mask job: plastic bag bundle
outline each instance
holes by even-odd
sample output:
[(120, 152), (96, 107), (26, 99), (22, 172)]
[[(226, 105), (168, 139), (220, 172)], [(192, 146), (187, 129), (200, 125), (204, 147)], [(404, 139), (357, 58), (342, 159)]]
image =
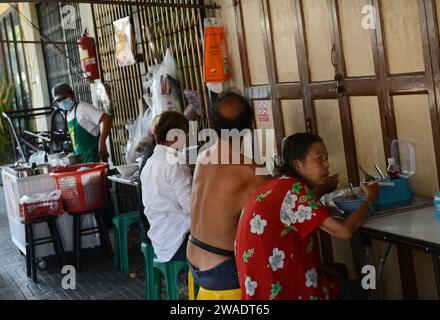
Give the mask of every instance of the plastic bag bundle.
[(125, 126), (129, 133), (129, 139), (127, 144), (126, 149), (125, 159), (127, 164), (131, 164), (136, 163), (136, 160), (143, 155), (144, 148), (148, 141), (148, 139), (151, 134), (152, 111), (148, 108), (143, 115), (139, 116), (137, 120), (133, 124), (129, 123)]
[(21, 198), (19, 204), (34, 204), (42, 202), (51, 201), (57, 201), (60, 199), (61, 195), (61, 191), (60, 190), (56, 190), (52, 192), (34, 194), (29, 196), (26, 195)]
[(186, 109), (185, 110), (184, 114), (187, 119), (191, 121), (195, 121), (198, 117), (202, 116), (202, 109), (201, 105), (200, 96), (198, 92), (197, 91), (193, 91), (186, 89), (184, 92), (184, 94), (187, 99), (189, 103)]
[(145, 92), (147, 92), (143, 97), (145, 102), (150, 109), (152, 110), (153, 106), (153, 100), (152, 87), (154, 79), (154, 75), (157, 70), (159, 66), (160, 65), (154, 65), (152, 66), (148, 66), (147, 81), (144, 82), (143, 85)]
[(109, 90), (107, 85), (102, 83), (98, 83), (96, 88), (96, 92), (99, 106), (100, 109), (108, 113), (108, 114), (113, 115), (113, 111), (112, 104), (109, 94)]
[(176, 62), (171, 53), (170, 49), (167, 49), (164, 61), (153, 70), (153, 76), (150, 89), (152, 97), (152, 119), (153, 119), (160, 114), (167, 111), (173, 111), (182, 112), (179, 96), (179, 87), (178, 82), (179, 76)]
[(39, 151), (31, 155), (29, 159), (29, 163), (31, 164), (35, 163), (37, 166), (42, 164), (46, 163), (47, 153), (44, 151)]

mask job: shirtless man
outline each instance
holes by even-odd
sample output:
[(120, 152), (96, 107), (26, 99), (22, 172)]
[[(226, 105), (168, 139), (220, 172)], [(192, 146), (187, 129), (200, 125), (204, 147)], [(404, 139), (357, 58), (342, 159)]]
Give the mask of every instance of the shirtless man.
[[(246, 129), (253, 129), (253, 119), (254, 115), (252, 106), (246, 99), (236, 93), (226, 93), (215, 102), (210, 111), (211, 127), (217, 132), (219, 139), (212, 148), (208, 150), (199, 157), (193, 181), (191, 236), (188, 243), (187, 256), (195, 282), (202, 287), (209, 290), (230, 290), (239, 288), (238, 276), (234, 256), (234, 243), (239, 220), (244, 204), (257, 188), (271, 177), (256, 175), (258, 166), (255, 162), (245, 158), (238, 150), (234, 150), (233, 145), (229, 139), (221, 139), (221, 130), (231, 130), (236, 129), (241, 132)], [(231, 161), (234, 154), (240, 158), (240, 164), (222, 164), (221, 157), (222, 152), (229, 152)]]

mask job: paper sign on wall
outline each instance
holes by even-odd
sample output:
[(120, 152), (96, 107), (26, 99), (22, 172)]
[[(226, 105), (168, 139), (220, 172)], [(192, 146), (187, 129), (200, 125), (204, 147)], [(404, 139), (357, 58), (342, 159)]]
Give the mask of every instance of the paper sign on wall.
[(268, 102), (266, 102), (261, 101), (257, 103), (257, 110), (258, 120), (261, 122), (269, 122), (269, 107), (267, 103)]

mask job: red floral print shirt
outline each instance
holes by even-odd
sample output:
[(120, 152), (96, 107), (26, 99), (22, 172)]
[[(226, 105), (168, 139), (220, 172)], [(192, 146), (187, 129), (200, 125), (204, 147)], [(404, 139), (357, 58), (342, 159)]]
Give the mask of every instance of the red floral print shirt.
[(334, 299), (339, 289), (339, 284), (319, 272), (320, 260), (320, 252), (317, 234), (318, 227), (331, 215), (328, 211), (315, 197), (308, 189), (305, 184), (297, 179), (283, 176), (273, 179), (258, 189), (256, 193), (249, 199), (244, 208), (237, 231), (236, 244), (236, 260), (243, 300), (307, 300)]

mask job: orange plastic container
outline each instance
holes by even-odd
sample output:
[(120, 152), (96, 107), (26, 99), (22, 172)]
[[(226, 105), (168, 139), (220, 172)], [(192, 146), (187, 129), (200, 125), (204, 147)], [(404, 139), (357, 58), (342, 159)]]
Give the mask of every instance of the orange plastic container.
[(91, 163), (73, 166), (55, 171), (50, 174), (56, 180), (57, 189), (61, 190), (64, 207), (68, 213), (80, 213), (103, 208), (106, 206), (108, 199), (108, 191), (106, 170), (110, 167), (105, 163)]

